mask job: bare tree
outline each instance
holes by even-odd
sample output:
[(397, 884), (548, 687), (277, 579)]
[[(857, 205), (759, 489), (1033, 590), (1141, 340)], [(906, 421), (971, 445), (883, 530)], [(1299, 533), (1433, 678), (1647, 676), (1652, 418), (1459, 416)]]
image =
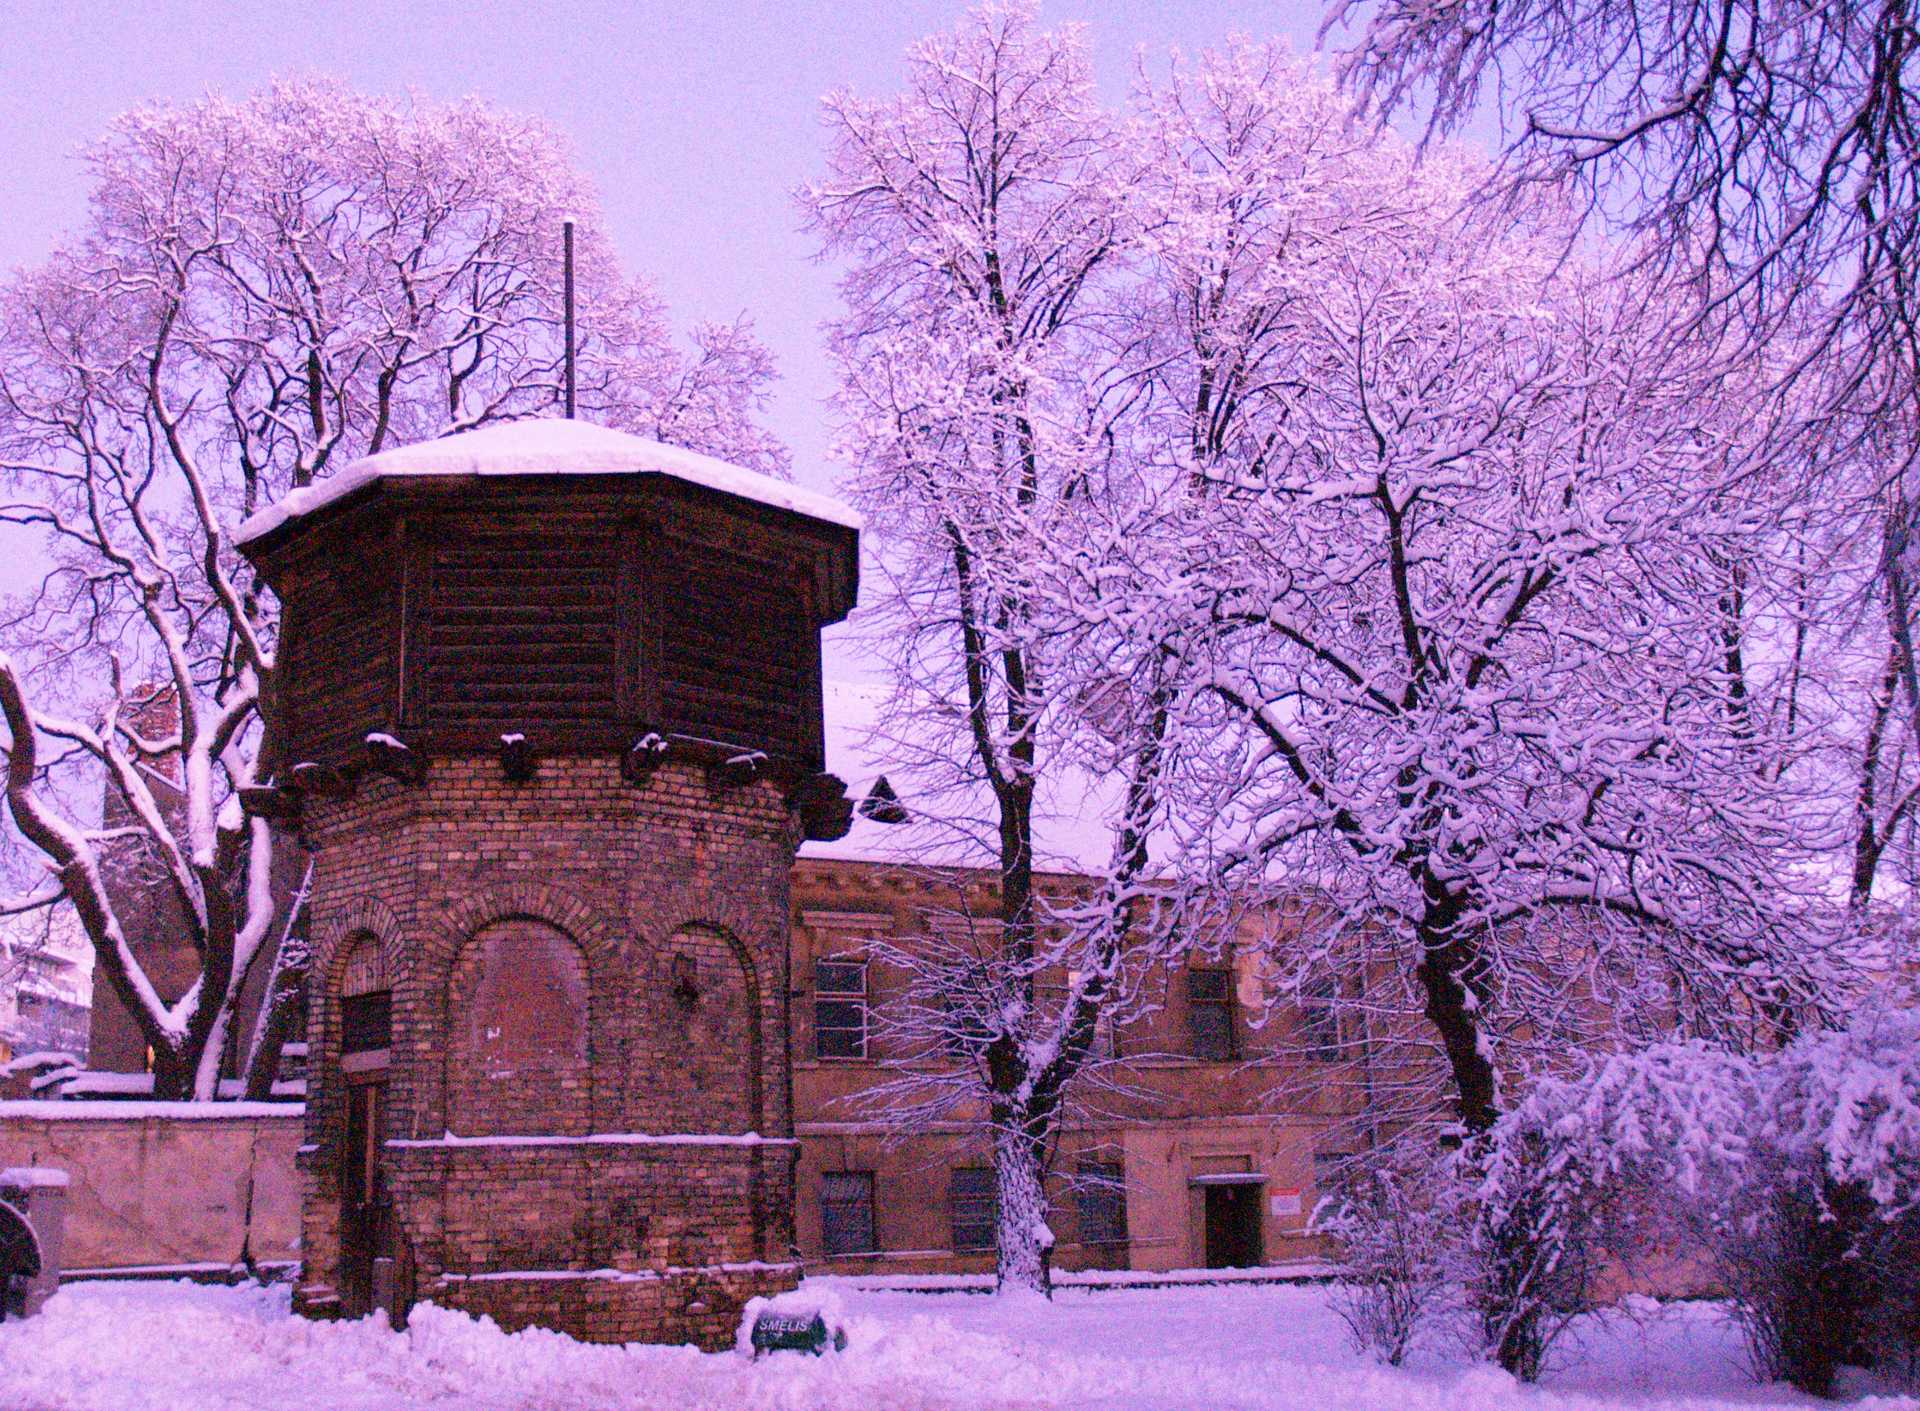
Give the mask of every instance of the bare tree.
[[(242, 984), (276, 943), (272, 828), (242, 810), (242, 792), (287, 768), (273, 744), (276, 612), (233, 551), (233, 527), (244, 515), (366, 453), (557, 406), (562, 355), (557, 247), (563, 217), (578, 219), (584, 322), (580, 403), (601, 420), (779, 471), (785, 456), (753, 423), (768, 365), (743, 326), (696, 328), (691, 353), (675, 348), (656, 297), (618, 273), (586, 189), (547, 128), (474, 102), (447, 107), (369, 99), (320, 82), (276, 85), (244, 101), (142, 109), (119, 120), (89, 156), (96, 190), (82, 234), (0, 292), (0, 470), (11, 493), (0, 513), (25, 551), (43, 534), (51, 568), (8, 623), (0, 696), (8, 728), (6, 795), (14, 823), (79, 913), (108, 986), (135, 1017), (154, 1053), (156, 1094), (212, 1098)], [(199, 977), (179, 995), (160, 993), (143, 968), (106, 867), (113, 850), (153, 871), (199, 962)], [(155, 682), (171, 697), (178, 721), (155, 727), (136, 712)], [(110, 828), (87, 821), (103, 781), (115, 816)]]
[(1874, 463), (1867, 485), (1808, 474), (1808, 502), (1819, 507), (1864, 489), (1884, 511), (1883, 569), (1910, 719), (1920, 726), (1920, 679), (1913, 662), (1915, 484), (1920, 442), (1912, 412), (1920, 393), (1920, 131), (1909, 99), (1920, 47), (1906, 0), (1855, 0), (1819, 6), (1703, 0), (1661, 5), (1634, 0), (1471, 0), (1434, 6), (1412, 0), (1336, 0), (1328, 6), (1322, 35), (1365, 17), (1342, 68), (1357, 93), (1383, 115), (1425, 101), (1432, 131), (1458, 129), (1492, 91), (1511, 140), (1494, 195), (1540, 182), (1571, 193), (1593, 222), (1628, 234), (1640, 269), (1691, 288), (1694, 307), (1675, 314), (1702, 328), (1730, 321), (1745, 332), (1744, 350), (1791, 349), (1771, 370), (1797, 407), (1782, 433), (1818, 445), (1823, 461)]
[[(889, 531), (873, 637), (894, 668), (896, 689), (883, 734), (919, 790), (903, 800), (933, 832), (928, 860), (988, 862), (997, 883), (992, 915), (967, 919), (962, 941), (903, 949), (894, 959), (914, 977), (901, 1018), (907, 1043), (959, 1056), (926, 1101), (977, 1104), (992, 1138), (999, 1210), (998, 1276), (1003, 1287), (1047, 1289), (1051, 1243), (1043, 1178), (1071, 1083), (1087, 1063), (1100, 1013), (1114, 998), (1146, 885), (1171, 678), (1156, 652), (1129, 656), (1127, 639), (1058, 610), (1083, 581), (1076, 547), (1101, 531), (1114, 482), (1127, 474), (1117, 449), (1131, 388), (1112, 285), (1126, 241), (1127, 156), (1114, 123), (1098, 104), (1078, 31), (1042, 32), (1027, 5), (987, 5), (909, 51), (907, 92), (890, 100), (829, 97), (830, 169), (801, 199), (828, 252), (848, 257), (847, 313), (831, 334), (856, 495)], [(1036, 812), (1070, 763), (1096, 767), (1115, 782), (1106, 797), (1086, 803), (1112, 831), (1111, 864), (1084, 895), (1050, 902), (1036, 893)], [(1107, 734), (1081, 728), (1104, 700)]]
[(1363, 99), (1385, 113), (1425, 99), (1433, 131), (1455, 130), (1472, 117), (1488, 85), (1494, 85), (1512, 136), (1510, 176), (1571, 186), (1592, 214), (1633, 233), (1643, 261), (1696, 280), (1712, 300), (1743, 310), (1762, 334), (1795, 324), (1810, 349), (1838, 345), (1860, 378), (1891, 374), (1910, 388), (1914, 369), (1916, 240), (1920, 240), (1920, 141), (1907, 95), (1920, 47), (1904, 0), (1865, 0), (1813, 7), (1706, 0), (1659, 5), (1633, 0), (1469, 0), (1437, 6), (1405, 0), (1340, 0), (1328, 6), (1323, 34), (1366, 16), (1342, 69)]
[[(1323, 908), (1318, 932), (1275, 951), (1280, 989), (1301, 996), (1330, 975), (1366, 980), (1366, 1003), (1421, 1019), (1442, 1060), (1456, 1120), (1469, 1133), (1489, 1128), (1502, 1109), (1502, 1075), (1568, 1048), (1679, 1029), (1730, 1034), (1819, 1002), (1826, 981), (1819, 927), (1798, 916), (1793, 866), (1821, 843), (1796, 784), (1768, 773), (1727, 666), (1724, 600), (1735, 568), (1753, 598), (1775, 594), (1782, 467), (1757, 393), (1697, 331), (1681, 338), (1650, 280), (1572, 259), (1550, 203), (1463, 220), (1482, 173), (1456, 152), (1416, 153), (1384, 135), (1374, 145), (1250, 160), (1199, 191), (1263, 192), (1286, 219), (1269, 221), (1268, 253), (1236, 274), (1219, 260), (1225, 223), (1209, 208), (1158, 235), (1164, 259), (1179, 261), (1169, 318), (1181, 332), (1155, 371), (1173, 407), (1187, 409), (1221, 366), (1245, 388), (1197, 438), (1183, 417), (1170, 422), (1167, 491), (1131, 532), (1130, 623), (1177, 636), (1192, 674), (1175, 731), (1192, 841), (1181, 862), (1203, 884), (1313, 892)], [(1312, 81), (1241, 51), (1205, 65), (1192, 84), (1213, 100), (1189, 144), (1231, 154), (1220, 131), (1314, 127)], [(1193, 289), (1216, 290), (1221, 317), (1194, 319)], [(1328, 1004), (1360, 1003), (1342, 986)]]

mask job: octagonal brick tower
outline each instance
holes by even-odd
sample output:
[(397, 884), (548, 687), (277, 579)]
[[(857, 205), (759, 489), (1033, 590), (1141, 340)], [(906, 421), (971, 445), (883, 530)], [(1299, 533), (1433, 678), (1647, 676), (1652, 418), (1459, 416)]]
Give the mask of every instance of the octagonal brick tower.
[(272, 753), (278, 779), (243, 802), (296, 825), (313, 855), (307, 923), (312, 945), (300, 1309), (318, 1315), (405, 1311), (421, 1299), (591, 1339), (727, 1343), (747, 1297), (793, 1286), (793, 1155), (787, 1020), (790, 861), (802, 838), (840, 836), (850, 817), (841, 782), (823, 773), (819, 630), (846, 615), (856, 595), (858, 519), (834, 501), (711, 459), (576, 421), (508, 423), (374, 456), (248, 520), (237, 537), (284, 606)]

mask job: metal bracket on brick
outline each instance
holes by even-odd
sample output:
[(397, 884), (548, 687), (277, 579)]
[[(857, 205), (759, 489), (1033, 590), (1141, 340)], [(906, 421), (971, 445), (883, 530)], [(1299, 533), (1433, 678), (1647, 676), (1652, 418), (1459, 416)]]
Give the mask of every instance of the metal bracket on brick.
[(369, 771), (389, 777), (404, 785), (417, 786), (425, 781), (427, 761), (399, 739), (383, 733), (372, 733), (367, 736), (363, 744), (365, 766)]
[(627, 783), (638, 786), (646, 785), (655, 771), (667, 758), (671, 747), (669, 741), (657, 733), (649, 731), (637, 739), (623, 754), (621, 762), (621, 773)]
[(500, 758), (505, 778), (514, 783), (528, 783), (537, 773), (538, 762), (525, 736), (518, 733), (503, 734), (500, 739)]

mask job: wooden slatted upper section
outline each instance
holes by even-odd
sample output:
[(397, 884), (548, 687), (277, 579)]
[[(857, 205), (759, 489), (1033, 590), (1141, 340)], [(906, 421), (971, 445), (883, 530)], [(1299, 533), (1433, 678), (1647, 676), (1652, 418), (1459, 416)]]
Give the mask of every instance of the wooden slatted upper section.
[(381, 482), (301, 519), (253, 556), (284, 604), (280, 717), (286, 762), (341, 763), (378, 730), (425, 752), (491, 749), (505, 733), (523, 733), (537, 752), (619, 751), (645, 731), (695, 736), (821, 767), (822, 749), (819, 631), (851, 606), (856, 531), (660, 478), (471, 476)]
[(434, 724), (479, 726), (496, 732), (615, 720), (616, 537), (605, 522), (571, 517), (564, 532), (530, 537), (511, 521), (498, 525), (466, 515), (436, 524), (426, 547), (429, 593), (422, 629), (425, 720)]
[(664, 579), (659, 623), (659, 717), (688, 734), (743, 744), (772, 753), (792, 753), (790, 742), (802, 740), (809, 726), (808, 711), (818, 712), (817, 666), (810, 648), (817, 639), (814, 611), (800, 574), (778, 562), (691, 542), (677, 535), (667, 538), (664, 551), (655, 562)]

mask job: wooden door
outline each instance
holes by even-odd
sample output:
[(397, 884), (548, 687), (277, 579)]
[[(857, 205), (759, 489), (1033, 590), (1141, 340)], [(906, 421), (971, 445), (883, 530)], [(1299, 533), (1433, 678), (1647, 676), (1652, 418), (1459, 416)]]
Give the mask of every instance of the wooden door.
[(381, 1213), (382, 1188), (381, 1169), (383, 1118), (387, 1087), (384, 1081), (350, 1083), (347, 1089), (348, 1110), (339, 1186), (341, 1193), (341, 1302), (347, 1317), (364, 1317), (374, 1306), (374, 1262), (385, 1254)]
[(1260, 1262), (1261, 1246), (1260, 1211), (1260, 1185), (1249, 1183), (1208, 1185), (1205, 1189), (1205, 1224), (1206, 1266), (1212, 1268), (1252, 1267)]

